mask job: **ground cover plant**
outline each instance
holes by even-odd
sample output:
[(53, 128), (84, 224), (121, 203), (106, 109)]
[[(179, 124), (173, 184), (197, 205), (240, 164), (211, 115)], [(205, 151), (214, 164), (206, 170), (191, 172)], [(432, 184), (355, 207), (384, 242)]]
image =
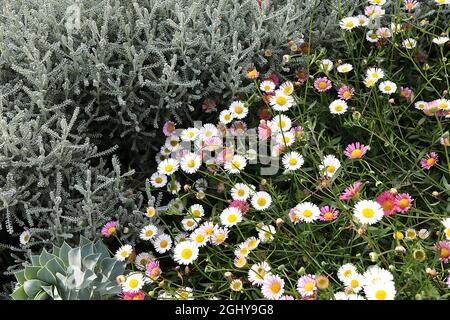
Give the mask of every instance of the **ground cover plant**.
[[(309, 17), (309, 28), (302, 37), (288, 36), (284, 39), (288, 46), (279, 53), (278, 71), (258, 65), (258, 61), (248, 61), (240, 72), (240, 89), (229, 92), (231, 99), (217, 104), (217, 111), (196, 117), (193, 122), (183, 122), (174, 117), (160, 128), (165, 140), (150, 167), (156, 168), (140, 182), (133, 178), (134, 193), (147, 196), (145, 210), (132, 209), (97, 224), (94, 238), (101, 237), (115, 259), (126, 268), (115, 280), (121, 291), (114, 297), (127, 300), (159, 299), (389, 300), (396, 299), (448, 299), (450, 295), (450, 164), (449, 33), (450, 3), (445, 0), (427, 1), (369, 0), (350, 8), (336, 3), (331, 7), (340, 17), (333, 22), (337, 32), (335, 49), (315, 45), (313, 21), (320, 17), (313, 14)], [(26, 270), (15, 273), (18, 283), (12, 298), (24, 298), (23, 281), (33, 281), (33, 275), (24, 278)], [(24, 248), (35, 239), (33, 232), (24, 231), (19, 237)], [(35, 297), (42, 284), (34, 281), (34, 289), (25, 297)], [(123, 214), (132, 215), (134, 219), (122, 219)], [(41, 290), (39, 297), (46, 297), (45, 290)]]

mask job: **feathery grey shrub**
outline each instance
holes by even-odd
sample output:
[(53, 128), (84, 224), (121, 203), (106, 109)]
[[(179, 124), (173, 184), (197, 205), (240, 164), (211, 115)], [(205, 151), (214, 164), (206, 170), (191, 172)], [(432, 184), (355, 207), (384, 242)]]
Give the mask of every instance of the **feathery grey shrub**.
[[(294, 0), (273, 1), (239, 0), (108, 0), (3, 0), (0, 22), (0, 68), (2, 83), (22, 83), (19, 90), (27, 94), (32, 111), (45, 114), (47, 105), (56, 105), (68, 118), (75, 106), (80, 108), (80, 121), (84, 124), (77, 127), (77, 133), (93, 138), (95, 143), (101, 143), (107, 147), (117, 144), (141, 153), (136, 162), (147, 162), (148, 149), (153, 147), (152, 139), (162, 120), (172, 118), (181, 121), (189, 118), (190, 113), (197, 111), (205, 97), (227, 104), (234, 94), (247, 88), (242, 82), (243, 69), (249, 62), (273, 71), (280, 67), (281, 55), (287, 48), (287, 38), (298, 33), (309, 33), (310, 16), (315, 16), (312, 27), (315, 43), (325, 44), (333, 37), (336, 14), (331, 5), (315, 0), (300, 1)], [(263, 56), (266, 49), (272, 52), (271, 58)], [(74, 102), (69, 105), (62, 104), (68, 99)]]

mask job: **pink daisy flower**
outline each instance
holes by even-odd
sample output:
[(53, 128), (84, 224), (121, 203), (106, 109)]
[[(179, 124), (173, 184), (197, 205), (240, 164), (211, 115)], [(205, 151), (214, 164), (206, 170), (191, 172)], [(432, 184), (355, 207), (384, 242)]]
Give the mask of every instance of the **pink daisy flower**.
[(436, 245), (439, 255), (439, 260), (447, 264), (450, 258), (450, 241), (441, 241)]
[(299, 210), (295, 207), (291, 209), (288, 214), (290, 219), (292, 223), (297, 224), (300, 220), (300, 215), (301, 217)]
[(113, 235), (116, 234), (117, 230), (117, 225), (118, 225), (117, 221), (109, 221), (102, 227), (101, 232), (101, 233), (103, 236), (108, 238)]
[(308, 274), (299, 278), (297, 282), (297, 290), (301, 295), (303, 298), (308, 297), (314, 296), (316, 289), (317, 291), (315, 276), (313, 275)]
[(347, 100), (351, 99), (354, 94), (355, 90), (355, 89), (349, 86), (345, 85), (344, 85), (339, 88), (338, 93), (339, 98), (343, 100)]
[(376, 198), (376, 202), (383, 208), (383, 211), (385, 216), (389, 216), (394, 214), (397, 212), (397, 208), (395, 196), (391, 193), (389, 191), (385, 191)]
[(144, 300), (145, 296), (144, 292), (140, 291), (134, 293), (130, 292), (123, 292), (122, 295), (122, 300)]
[(344, 156), (345, 155), (350, 159), (362, 158), (367, 152), (369, 149), (368, 147), (363, 144), (362, 144), (359, 142), (355, 142), (348, 145), (347, 146), (344, 152)]
[(405, 10), (410, 11), (416, 8), (419, 4), (417, 1), (413, 0), (404, 0), (404, 6)]
[(420, 161), (420, 163), (422, 168), (428, 170), (432, 167), (438, 163), (438, 157), (437, 153), (433, 152), (429, 153)]
[(243, 135), (247, 130), (247, 126), (245, 122), (239, 121), (234, 121), (230, 129), (231, 134), (234, 136)]
[(319, 219), (322, 221), (332, 221), (338, 218), (339, 212), (336, 208), (329, 206), (325, 206), (319, 209), (321, 213)]
[(258, 127), (258, 135), (259, 139), (264, 141), (268, 139), (271, 135), (271, 128), (267, 125), (265, 120), (261, 120), (261, 121)]
[(301, 139), (304, 135), (304, 130), (301, 126), (297, 126), (292, 128), (291, 128), (290, 132), (294, 134), (296, 139)]
[(228, 148), (226, 148), (220, 152), (217, 157), (217, 163), (221, 163), (229, 161), (233, 156), (234, 154), (232, 150)]
[(401, 86), (400, 89), (400, 96), (405, 98), (408, 99), (411, 95), (412, 91), (409, 87), (405, 87)]
[(246, 201), (240, 200), (233, 200), (229, 205), (229, 207), (233, 207), (237, 208), (245, 215), (249, 210), (249, 205)]
[(362, 186), (362, 183), (358, 181), (352, 185), (346, 188), (342, 194), (339, 197), (340, 200), (347, 201), (352, 199), (358, 196), (358, 194)]
[(330, 89), (331, 87), (331, 81), (326, 77), (320, 77), (322, 78), (317, 78), (314, 83), (314, 85), (315, 89), (319, 92), (324, 92)]
[(397, 211), (403, 213), (407, 212), (412, 206), (413, 201), (414, 201), (411, 196), (407, 193), (401, 193), (403, 194), (398, 194), (395, 199), (395, 203)]
[(208, 149), (210, 151), (214, 151), (216, 150), (223, 145), (223, 142), (221, 138), (219, 137), (211, 137), (207, 138), (203, 141), (204, 147)]
[(145, 274), (153, 280), (156, 280), (159, 276), (161, 274), (161, 270), (160, 265), (158, 261), (154, 260), (147, 264), (146, 270)]
[(176, 128), (176, 124), (172, 121), (168, 121), (164, 124), (163, 128), (163, 132), (165, 136), (171, 136), (174, 132)]
[(307, 69), (303, 68), (298, 69), (295, 74), (296, 79), (300, 84), (304, 84), (307, 80), (309, 75)]

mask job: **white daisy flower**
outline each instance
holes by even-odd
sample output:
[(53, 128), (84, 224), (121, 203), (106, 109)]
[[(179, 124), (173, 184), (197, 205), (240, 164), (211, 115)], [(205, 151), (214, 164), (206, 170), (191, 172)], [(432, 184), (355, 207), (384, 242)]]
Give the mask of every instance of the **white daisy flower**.
[(243, 285), (242, 281), (239, 279), (235, 279), (231, 282), (230, 287), (230, 289), (233, 291), (238, 292), (242, 291)]
[(229, 110), (224, 110), (220, 112), (219, 117), (219, 121), (224, 124), (228, 124), (231, 123), (234, 118), (233, 113)]
[(379, 84), (379, 89), (382, 93), (386, 94), (390, 94), (395, 93), (397, 89), (397, 85), (394, 83), (390, 81), (384, 81)]
[(276, 90), (278, 91), (275, 91), (275, 95), (270, 98), (269, 102), (273, 109), (277, 111), (286, 111), (290, 109), (294, 104), (294, 100), (292, 96), (288, 95), (287, 95), (280, 90)]
[(365, 224), (373, 224), (378, 222), (382, 219), (384, 215), (383, 208), (376, 201), (368, 200), (361, 200), (356, 203), (353, 211), (354, 215), (359, 221), (360, 223)]
[(190, 241), (184, 241), (177, 244), (174, 249), (174, 261), (180, 264), (186, 265), (190, 264), (198, 258), (199, 251), (198, 246), (194, 243)]
[(260, 86), (260, 90), (266, 93), (270, 93), (274, 91), (275, 89), (275, 84), (274, 82), (269, 80), (264, 80), (266, 81), (261, 82)]
[(289, 131), (285, 132), (281, 132), (276, 135), (275, 139), (278, 144), (284, 145), (288, 147), (289, 146), (293, 145), (295, 142), (295, 135), (293, 132)]
[(180, 161), (180, 166), (183, 171), (189, 174), (193, 174), (198, 171), (201, 165), (201, 158), (200, 156), (196, 154), (191, 152), (183, 156)]
[(141, 239), (145, 241), (149, 240), (153, 238), (157, 235), (158, 230), (156, 226), (154, 225), (147, 225), (141, 229), (140, 236)]
[(362, 27), (368, 26), (369, 22), (369, 18), (364, 15), (358, 15), (357, 17), (359, 25), (360, 26), (364, 26)]
[(295, 207), (299, 215), (299, 219), (304, 222), (309, 223), (310, 223), (320, 218), (320, 210), (318, 206), (310, 202), (304, 202), (299, 204)]
[(171, 135), (171, 136), (166, 138), (165, 144), (164, 147), (167, 148), (168, 152), (167, 151), (162, 154), (169, 155), (171, 151), (172, 152), (179, 150), (180, 146), (180, 138), (176, 135)]
[(372, 285), (366, 286), (364, 289), (365, 294), (368, 300), (394, 300), (395, 298), (396, 293), (395, 286), (393, 282), (387, 282), (382, 284)]
[(195, 204), (191, 206), (188, 211), (190, 215), (191, 215), (196, 218), (199, 218), (204, 216), (204, 209), (202, 205), (198, 204)]
[(385, 27), (380, 27), (382, 28), (378, 28), (376, 32), (377, 36), (380, 38), (386, 39), (391, 37), (392, 35), (392, 33), (390, 29)]
[(148, 218), (152, 218), (156, 216), (157, 212), (156, 208), (154, 206), (150, 206), (148, 207), (147, 208), (145, 214)]
[(213, 236), (215, 232), (219, 227), (218, 225), (210, 221), (203, 223), (199, 228), (200, 232), (201, 232), (209, 239)]
[(19, 239), (21, 245), (25, 245), (29, 242), (31, 238), (31, 234), (30, 231), (26, 230), (24, 231), (20, 234)]
[(195, 141), (197, 137), (199, 134), (199, 129), (191, 127), (183, 130), (182, 131), (180, 135), (181, 140), (186, 142)]
[(135, 264), (138, 270), (145, 270), (148, 263), (154, 260), (154, 256), (152, 254), (144, 252), (137, 255), (135, 259)]
[(423, 110), (428, 106), (428, 102), (422, 101), (417, 101), (415, 104), (415, 108), (419, 110)]
[(276, 230), (274, 226), (270, 225), (264, 225), (257, 229), (258, 231), (258, 237), (261, 242), (265, 243), (269, 243), (273, 241), (274, 239), (274, 235), (276, 234)]
[(181, 242), (186, 241), (189, 239), (189, 234), (188, 234), (184, 232), (181, 232), (177, 234), (174, 239), (175, 244), (177, 244)]
[(208, 123), (207, 123), (203, 125), (203, 126), (200, 130), (199, 135), (202, 140), (204, 140), (208, 138), (219, 136), (219, 132), (217, 128), (214, 124)]
[(134, 273), (126, 277), (125, 283), (122, 283), (122, 290), (125, 292), (135, 293), (139, 291), (143, 287), (145, 283), (143, 275), (140, 273)]
[(346, 63), (346, 64), (339, 65), (337, 68), (337, 71), (341, 73), (347, 73), (351, 71), (352, 69), (353, 71), (353, 66), (350, 64)]
[(167, 184), (167, 189), (170, 193), (175, 195), (176, 194), (181, 190), (181, 184), (177, 181), (170, 181), (168, 185)]
[(232, 114), (234, 118), (238, 119), (242, 119), (246, 117), (248, 113), (248, 108), (244, 106), (243, 102), (239, 101), (235, 101), (230, 105), (229, 109)]
[(257, 248), (259, 244), (259, 242), (261, 241), (254, 237), (250, 237), (244, 242), (247, 247), (249, 250), (253, 250)]
[(339, 24), (341, 28), (342, 29), (347, 30), (351, 30), (359, 26), (359, 19), (356, 17), (346, 17), (341, 20)]
[(184, 218), (182, 221), (183, 228), (187, 231), (189, 231), (193, 230), (197, 227), (198, 223), (195, 219), (189, 218)]
[(170, 249), (172, 245), (172, 241), (169, 235), (163, 233), (163, 234), (158, 235), (154, 241), (153, 240), (153, 244), (154, 246), (156, 251), (161, 254), (166, 252)]
[(235, 256), (238, 257), (242, 256), (247, 257), (250, 252), (250, 251), (246, 245), (244, 244), (246, 243), (240, 243), (235, 250), (234, 253)]
[(167, 159), (163, 161), (158, 165), (158, 172), (161, 174), (167, 175), (171, 175), (177, 171), (179, 167), (179, 164), (177, 160), (173, 159)]
[(211, 238), (211, 243), (216, 246), (222, 244), (228, 237), (229, 229), (225, 228), (216, 228), (212, 237)]
[(352, 264), (350, 263), (348, 263), (343, 265), (338, 269), (337, 274), (338, 278), (345, 284), (351, 277), (357, 274), (358, 274), (357, 268)]
[(349, 289), (354, 293), (358, 293), (362, 288), (363, 287), (365, 278), (361, 275), (358, 273), (354, 273), (351, 275), (343, 281), (343, 282), (347, 289)]
[(386, 0), (369, 0), (369, 2), (373, 5), (383, 6), (386, 2)]
[(245, 201), (250, 197), (252, 189), (254, 190), (254, 186), (249, 187), (249, 186), (243, 183), (236, 183), (232, 189), (231, 190), (231, 196), (233, 199), (234, 200), (240, 200)]
[(276, 132), (287, 131), (291, 129), (292, 123), (291, 119), (287, 116), (283, 114), (279, 114), (281, 115), (276, 115), (270, 122), (269, 124), (271, 128), (272, 131)]
[(450, 100), (441, 98), (443, 99), (437, 99), (435, 102), (438, 108), (438, 109), (443, 110), (449, 110), (450, 108)]
[(440, 36), (442, 37), (439, 37), (433, 38), (432, 42), (437, 45), (442, 45), (449, 41), (449, 37), (444, 36), (446, 37)]
[(402, 46), (407, 49), (412, 49), (416, 47), (417, 43), (417, 41), (416, 40), (412, 38), (407, 38), (409, 39), (405, 39), (402, 43)]
[(298, 152), (293, 151), (287, 153), (283, 156), (282, 161), (283, 165), (286, 170), (293, 171), (297, 170), (303, 166), (304, 162), (303, 156), (298, 153)]
[(153, 187), (158, 188), (164, 187), (167, 183), (167, 177), (165, 174), (161, 174), (157, 172), (156, 172), (152, 174), (150, 178), (150, 182)]
[(123, 245), (116, 251), (115, 256), (116, 260), (121, 261), (125, 261), (131, 254), (133, 250), (132, 246), (130, 245)]
[(343, 114), (347, 111), (348, 107), (346, 101), (340, 99), (336, 99), (338, 100), (334, 100), (329, 106), (329, 109), (331, 114)]
[(240, 173), (246, 166), (247, 165), (247, 161), (245, 157), (240, 155), (234, 155), (232, 159), (229, 161), (225, 162), (224, 167), (227, 172), (235, 174)]
[(248, 279), (253, 285), (257, 285), (260, 286), (263, 284), (265, 276), (269, 273), (271, 269), (267, 262), (263, 262), (252, 265), (248, 273)]
[(280, 91), (284, 94), (289, 96), (293, 93), (294, 89), (294, 86), (292, 82), (291, 81), (287, 81), (280, 85), (279, 91)]
[(377, 81), (385, 76), (384, 72), (383, 70), (379, 68), (374, 67), (372, 68), (367, 69), (366, 74), (367, 78), (372, 79), (376, 81)]
[(272, 201), (270, 194), (264, 191), (261, 191), (257, 192), (252, 196), (251, 203), (254, 208), (259, 211), (262, 211), (266, 209), (271, 205)]
[(444, 232), (447, 239), (448, 240), (450, 240), (450, 218), (446, 218), (441, 221), (441, 222), (443, 225), (445, 229)]
[(319, 164), (319, 169), (324, 172), (326, 176), (330, 178), (334, 176), (334, 175), (341, 166), (341, 164), (339, 160), (333, 155), (328, 155), (326, 156), (325, 156), (321, 164), (320, 166)]
[(450, 4), (450, 0), (435, 0), (435, 3), (438, 5), (446, 5)]
[(230, 207), (223, 210), (220, 216), (221, 224), (227, 227), (230, 227), (235, 225), (242, 221), (242, 213), (238, 208), (234, 207)]
[(387, 270), (383, 268), (374, 265), (367, 268), (366, 272), (364, 272), (363, 276), (365, 280), (364, 281), (364, 286), (370, 286), (387, 283), (392, 282), (393, 282), (394, 279), (392, 274)]
[(190, 236), (190, 240), (199, 247), (201, 247), (207, 244), (208, 240), (208, 236), (207, 236), (203, 233), (201, 229), (198, 228), (192, 232)]
[(324, 59), (319, 62), (320, 69), (324, 72), (328, 72), (332, 70), (333, 68), (333, 62), (331, 60), (327, 59)]
[(369, 30), (366, 34), (366, 40), (372, 43), (374, 43), (378, 42), (379, 38), (375, 31), (373, 30)]
[(271, 300), (277, 300), (283, 295), (284, 291), (284, 280), (280, 277), (277, 275), (268, 274), (264, 277), (261, 291), (262, 293), (265, 298)]

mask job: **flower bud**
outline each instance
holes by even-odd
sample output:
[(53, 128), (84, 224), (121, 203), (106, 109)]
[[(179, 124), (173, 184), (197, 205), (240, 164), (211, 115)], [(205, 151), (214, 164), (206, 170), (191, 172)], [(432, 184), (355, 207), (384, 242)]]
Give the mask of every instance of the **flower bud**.
[(398, 246), (396, 246), (394, 250), (395, 250), (396, 253), (404, 253), (406, 252), (406, 248), (400, 245)]
[(228, 279), (231, 278), (232, 278), (233, 274), (229, 271), (228, 271), (224, 273), (224, 277)]
[(126, 280), (126, 279), (124, 275), (120, 275), (116, 277), (116, 281), (118, 285), (119, 283), (119, 285), (125, 282)]
[(284, 224), (284, 220), (282, 218), (278, 218), (276, 221), (276, 225), (279, 226), (283, 225)]
[(370, 258), (372, 262), (376, 262), (378, 259), (378, 254), (374, 252), (370, 252), (369, 255)]
[(398, 194), (398, 190), (396, 188), (392, 188), (388, 191), (393, 195), (397, 195)]
[(426, 258), (426, 254), (424, 250), (420, 249), (415, 249), (413, 252), (413, 257), (416, 261), (421, 262), (425, 260)]
[(421, 229), (420, 231), (419, 229), (418, 235), (420, 239), (424, 240), (428, 238), (430, 234), (429, 235), (429, 231), (425, 229)]

